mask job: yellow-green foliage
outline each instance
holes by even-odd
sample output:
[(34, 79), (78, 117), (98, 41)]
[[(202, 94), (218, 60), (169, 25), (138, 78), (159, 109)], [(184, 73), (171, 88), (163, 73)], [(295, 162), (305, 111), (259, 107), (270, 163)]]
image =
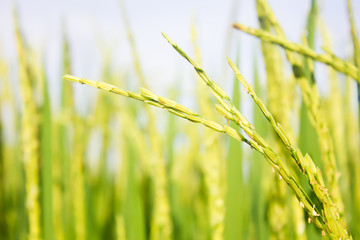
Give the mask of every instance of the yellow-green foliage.
[[(132, 69), (113, 68), (110, 53), (103, 54), (103, 65), (99, 82), (73, 75), (70, 43), (63, 30), (61, 96), (59, 107), (54, 107), (49, 89), (53, 87), (47, 79), (47, 66), (38, 60), (40, 55), (27, 46), (15, 13), (14, 23), (17, 54), (17, 74), (12, 76), (10, 64), (0, 57), (0, 239), (116, 239), (120, 240), (245, 239), (320, 239), (324, 236), (330, 239), (351, 239), (360, 237), (360, 208), (359, 115), (354, 109), (354, 87), (360, 82), (358, 39), (350, 0), (347, 1), (354, 62), (337, 58), (331, 51), (330, 39), (325, 30), (325, 24), (321, 25), (321, 35), (327, 52), (318, 54), (313, 48), (319, 19), (317, 0), (312, 0), (305, 31), (306, 35), (301, 44), (288, 41), (267, 0), (255, 0), (260, 29), (233, 23), (234, 31), (240, 30), (261, 39), (257, 51), (262, 53), (266, 75), (263, 80), (258, 61), (254, 63), (254, 76), (245, 78), (241, 73), (241, 45), (237, 52), (236, 64), (228, 58), (229, 69), (233, 70), (234, 81), (231, 92), (224, 91), (225, 82), (211, 77), (210, 71), (202, 67), (201, 54), (202, 46), (198, 45), (196, 26), (192, 25), (192, 42), (195, 54), (187, 53), (163, 32), (165, 39), (195, 70), (193, 74), (196, 104), (193, 109), (179, 103), (182, 92), (178, 85), (174, 86), (178, 91), (167, 91), (168, 98), (149, 90), (149, 77), (142, 71), (141, 54), (137, 49), (125, 8), (122, 3), (122, 14), (133, 59)], [(75, 107), (74, 83), (86, 85), (102, 90), (91, 96), (95, 101), (84, 112)], [(326, 78), (329, 91), (321, 96), (315, 77), (315, 62), (325, 63), (329, 68)], [(240, 103), (246, 98), (252, 102), (252, 119), (242, 108)], [(135, 86), (130, 81), (138, 82), (139, 91), (125, 90)], [(337, 73), (345, 74), (347, 79), (342, 79)], [(135, 77), (127, 73), (134, 69)]]

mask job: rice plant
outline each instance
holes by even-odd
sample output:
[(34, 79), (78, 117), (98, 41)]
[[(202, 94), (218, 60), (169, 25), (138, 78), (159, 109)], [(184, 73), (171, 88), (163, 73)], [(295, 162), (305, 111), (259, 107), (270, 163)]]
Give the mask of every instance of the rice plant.
[[(163, 97), (151, 90), (151, 76), (147, 76), (141, 61), (141, 52), (137, 47), (134, 36), (124, 2), (119, 4), (133, 63), (128, 69), (115, 69), (111, 63), (113, 52), (102, 50), (100, 58), (103, 62), (98, 82), (74, 74), (74, 62), (71, 53), (72, 44), (64, 26), (61, 35), (61, 44), (59, 104), (55, 107), (51, 94), (53, 86), (47, 75), (48, 66), (28, 42), (17, 11), (13, 12), (16, 47), (17, 74), (13, 74), (11, 64), (0, 58), (0, 239), (168, 239), (227, 239), (356, 239), (360, 237), (360, 191), (359, 114), (354, 108), (360, 105), (353, 89), (360, 84), (359, 45), (351, 0), (343, 4), (347, 9), (349, 25), (349, 41), (353, 50), (348, 59), (343, 59), (333, 53), (327, 23), (320, 21), (319, 2), (312, 0), (305, 25), (304, 36), (299, 43), (288, 40), (279, 21), (266, 0), (255, 0), (258, 27), (252, 27), (239, 23), (232, 23), (233, 33), (240, 36), (244, 33), (252, 36), (257, 48), (252, 60), (253, 76), (244, 78), (240, 60), (242, 45), (236, 47), (236, 60), (229, 57), (223, 61), (232, 72), (232, 88), (227, 92), (223, 79), (212, 76), (211, 70), (203, 65), (202, 47), (199, 43), (200, 30), (193, 20), (189, 34), (194, 53), (182, 50), (185, 43), (177, 41), (162, 33), (164, 47), (179, 54), (178, 61), (185, 61), (192, 71), (195, 105), (183, 100), (180, 82)], [(100, 89), (90, 96), (93, 100), (86, 111), (78, 111), (74, 83)], [(326, 66), (327, 94), (321, 94), (316, 65)], [(322, 53), (315, 48), (315, 38), (318, 34), (324, 46)], [(138, 90), (132, 90), (135, 84), (140, 86)]]

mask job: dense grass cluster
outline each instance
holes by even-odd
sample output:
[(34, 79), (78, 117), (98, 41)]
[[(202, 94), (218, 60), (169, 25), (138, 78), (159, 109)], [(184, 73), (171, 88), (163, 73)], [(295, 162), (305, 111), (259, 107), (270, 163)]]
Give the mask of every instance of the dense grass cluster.
[[(151, 239), (155, 240), (168, 239), (354, 239), (360, 238), (360, 174), (359, 131), (360, 119), (353, 107), (353, 88), (360, 83), (360, 52), (350, 0), (347, 1), (354, 54), (344, 61), (332, 53), (325, 27), (320, 28), (325, 54), (314, 51), (314, 36), (319, 27), (317, 5), (314, 0), (308, 15), (304, 39), (298, 44), (288, 40), (266, 0), (256, 0), (259, 29), (233, 23), (234, 31), (247, 33), (260, 39), (258, 52), (262, 52), (265, 69), (266, 87), (260, 84), (258, 64), (255, 60), (253, 79), (245, 79), (232, 59), (226, 59), (234, 73), (234, 81), (231, 94), (224, 91), (219, 80), (213, 81), (201, 66), (200, 49), (197, 43), (195, 30), (192, 39), (196, 54), (188, 54), (167, 35), (163, 35), (173, 48), (193, 67), (198, 107), (195, 111), (167, 97), (159, 96), (148, 89), (149, 80), (143, 73), (129, 24), (125, 21), (134, 61), (134, 68), (141, 86), (139, 91), (124, 90), (129, 86), (126, 75), (111, 68), (108, 58), (105, 59), (101, 81), (94, 81), (72, 75), (69, 44), (64, 33), (63, 42), (61, 105), (56, 113), (52, 107), (45, 66), (31, 50), (22, 34), (16, 13), (14, 17), (18, 61), (16, 81), (21, 89), (19, 95), (9, 72), (10, 66), (0, 58), (0, 239)], [(91, 86), (109, 92), (99, 91), (94, 106), (84, 115), (75, 110), (73, 85), (70, 81)], [(328, 94), (320, 95), (315, 75), (315, 61), (327, 65)], [(242, 111), (240, 101), (245, 98), (253, 99), (251, 123)], [(170, 112), (164, 121), (165, 130), (159, 128), (159, 111), (156, 107)], [(178, 98), (170, 93), (172, 99)]]

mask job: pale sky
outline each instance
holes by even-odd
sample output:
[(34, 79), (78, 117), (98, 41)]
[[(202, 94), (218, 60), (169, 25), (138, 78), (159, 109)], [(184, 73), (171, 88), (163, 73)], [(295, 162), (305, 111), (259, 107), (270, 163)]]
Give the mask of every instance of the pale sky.
[[(226, 63), (225, 56), (235, 59), (236, 51), (235, 45), (240, 45), (241, 57), (241, 72), (251, 83), (253, 58), (255, 50), (259, 51), (259, 41), (253, 37), (231, 29), (231, 24), (235, 21), (254, 27), (258, 26), (255, 8), (255, 1), (240, 1), (236, 4), (231, 0), (216, 1), (212, 0), (200, 0), (196, 1), (186, 0), (179, 1), (159, 0), (129, 0), (125, 3), (143, 69), (152, 90), (165, 96), (168, 89), (176, 83), (191, 95), (194, 88), (195, 80), (192, 69), (187, 62), (178, 55), (162, 36), (160, 32), (166, 32), (180, 47), (193, 56), (190, 29), (192, 20), (195, 20), (198, 31), (198, 41), (201, 49), (204, 68), (212, 78), (231, 93), (231, 72)], [(45, 53), (45, 62), (54, 97), (61, 80), (60, 66), (61, 52), (61, 25), (65, 26), (71, 45), (71, 54), (73, 62), (73, 74), (95, 80), (100, 80), (103, 52), (110, 51), (113, 60), (112, 65), (121, 71), (129, 71), (132, 67), (132, 58), (122, 19), (119, 0), (31, 0), (0, 0), (0, 52), (5, 59), (13, 63), (16, 61), (12, 15), (12, 6), (17, 6), (19, 10), (20, 24), (31, 47), (37, 50), (43, 49)], [(347, 57), (351, 50), (351, 42), (347, 18), (346, 1), (332, 0), (319, 1), (320, 14), (328, 26), (334, 46), (335, 53), (342, 58)], [(284, 0), (268, 0), (275, 12), (287, 36), (291, 41), (300, 42), (311, 0), (304, 1)], [(360, 1), (353, 1), (354, 9), (357, 26), (360, 27)], [(229, 30), (232, 36), (233, 45), (225, 52)], [(138, 82), (133, 85), (138, 87)], [(318, 41), (318, 51), (320, 46)]]

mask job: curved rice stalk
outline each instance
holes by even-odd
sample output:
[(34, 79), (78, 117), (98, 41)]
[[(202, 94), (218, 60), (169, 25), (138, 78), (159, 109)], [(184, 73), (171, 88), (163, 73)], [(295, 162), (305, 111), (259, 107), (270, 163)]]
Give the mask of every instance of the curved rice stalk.
[[(285, 95), (288, 90), (283, 72), (283, 66), (280, 52), (278, 47), (264, 41), (261, 42), (261, 43), (265, 66), (267, 79), (267, 102), (270, 110), (278, 121), (288, 126), (284, 126), (287, 132), (289, 132), (289, 127), (287, 123), (289, 123), (289, 110)], [(288, 221), (289, 215), (288, 207), (290, 206), (291, 201), (287, 201), (285, 183), (275, 176), (270, 187), (268, 195), (269, 200), (267, 217), (268, 217), (270, 229), (270, 238), (277, 239), (284, 239), (290, 237), (285, 235), (290, 231), (285, 231), (291, 226), (291, 222)], [(283, 153), (287, 151), (286, 150), (279, 139), (275, 135), (270, 136), (274, 143), (274, 148), (287, 163), (291, 162), (288, 155)], [(265, 30), (270, 31), (270, 23), (265, 19), (259, 19), (260, 27)], [(278, 89), (286, 89), (286, 91), (278, 91)], [(297, 204), (295, 207), (300, 208)], [(278, 64), (273, 64), (275, 62)]]
[(237, 29), (259, 38), (264, 41), (270, 42), (279, 45), (288, 50), (296, 52), (312, 59), (323, 63), (344, 74), (349, 76), (358, 82), (360, 82), (360, 70), (356, 66), (337, 57), (332, 53), (328, 52), (321, 54), (317, 53), (309, 47), (305, 45), (290, 42), (285, 37), (276, 35), (263, 30), (253, 28), (240, 24), (236, 24), (232, 25)]
[[(230, 65), (235, 72), (238, 78), (243, 85), (247, 91), (252, 97), (255, 102), (259, 107), (265, 116), (269, 121), (280, 138), (284, 144), (290, 152), (292, 156), (299, 168), (308, 178), (309, 182), (318, 198), (322, 202), (324, 209), (324, 215), (325, 221), (331, 223), (330, 225), (333, 229), (329, 228), (327, 233), (331, 236), (335, 236), (338, 235), (343, 236), (347, 236), (347, 232), (343, 227), (340, 221), (340, 217), (338, 211), (328, 193), (323, 181), (321, 173), (319, 169), (315, 167), (314, 163), (308, 155), (308, 159), (302, 157), (301, 151), (294, 145), (286, 134), (281, 125), (277, 122), (273, 116), (258, 97), (251, 87), (242, 76), (236, 68), (234, 64), (229, 60)], [(309, 168), (309, 163), (314, 166), (311, 168)]]
[[(337, 209), (324, 186), (324, 184), (320, 170), (316, 167), (308, 154), (303, 158), (300, 151), (296, 151), (293, 149), (288, 149), (297, 154), (297, 163), (303, 172), (307, 173), (310, 183), (319, 199), (324, 204), (324, 214), (319, 215), (319, 211), (315, 211), (315, 205), (313, 205), (313, 212), (311, 212), (312, 219), (318, 227), (331, 237), (337, 236), (342, 237), (351, 238), (340, 221), (340, 216)], [(237, 123), (245, 132), (250, 138), (258, 142), (260, 146), (265, 148), (270, 151), (266, 154), (270, 157), (270, 153), (276, 155), (270, 147), (264, 140), (254, 129), (252, 125), (248, 121), (236, 108), (230, 100), (226, 93), (215, 83), (210, 79), (201, 67), (175, 44), (168, 36), (163, 33), (164, 36), (177, 52), (187, 60), (192, 65), (201, 78), (208, 86), (211, 92), (221, 105), (221, 112), (226, 115), (227, 118)], [(260, 101), (255, 101), (259, 106), (271, 123), (286, 146), (291, 142), (285, 134), (280, 124), (275, 121), (270, 113)], [(283, 161), (276, 162), (278, 167), (282, 169), (287, 169), (284, 171), (289, 171), (286, 167)], [(243, 79), (242, 83), (246, 88), (249, 93), (252, 88), (249, 88), (245, 80), (241, 77), (239, 80)], [(324, 222), (322, 223), (314, 216), (324, 216)], [(230, 62), (229, 62), (234, 70), (237, 68)], [(300, 202), (303, 199), (298, 198)], [(254, 97), (254, 93), (250, 94)], [(292, 180), (296, 182), (296, 178)]]
[[(66, 75), (62, 78), (79, 83), (84, 84), (107, 91), (138, 100), (154, 106), (165, 109), (171, 113), (196, 123), (200, 123), (207, 127), (219, 132), (225, 133), (234, 138), (247, 144), (252, 148), (260, 152), (265, 158), (275, 169), (284, 181), (286, 181), (310, 216), (309, 218), (321, 229), (326, 229), (326, 225), (323, 224), (316, 208), (299, 184), (294, 176), (277, 155), (273, 151), (270, 147), (269, 144), (262, 139), (246, 119), (238, 112), (233, 116), (234, 112), (230, 113), (221, 106), (217, 105), (217, 110), (228, 119), (238, 124), (246, 133), (251, 139), (246, 139), (243, 135), (234, 129), (226, 125), (221, 125), (215, 122), (205, 119), (198, 115), (188, 108), (175, 102), (160, 96), (158, 96), (146, 89), (141, 88), (141, 94), (123, 90), (109, 84), (72, 76)], [(231, 108), (232, 106), (222, 102), (227, 109)], [(314, 166), (307, 164), (310, 168), (314, 168)], [(303, 159), (308, 160), (308, 155)]]
[[(330, 194), (341, 214), (343, 211), (343, 204), (338, 182), (338, 175), (333, 144), (329, 131), (322, 104), (316, 84), (310, 84), (307, 79), (305, 69), (297, 57), (290, 51), (286, 50), (286, 55), (289, 62), (291, 63), (294, 75), (300, 86), (301, 87), (303, 100), (307, 108), (310, 119), (318, 135), (321, 154), (321, 159), (325, 167), (325, 172)], [(258, 0), (261, 11), (259, 15), (263, 18), (267, 18), (271, 23), (275, 31), (280, 37), (285, 38), (285, 36), (274, 14), (265, 0)], [(314, 77), (312, 65), (308, 63), (310, 76)]]

